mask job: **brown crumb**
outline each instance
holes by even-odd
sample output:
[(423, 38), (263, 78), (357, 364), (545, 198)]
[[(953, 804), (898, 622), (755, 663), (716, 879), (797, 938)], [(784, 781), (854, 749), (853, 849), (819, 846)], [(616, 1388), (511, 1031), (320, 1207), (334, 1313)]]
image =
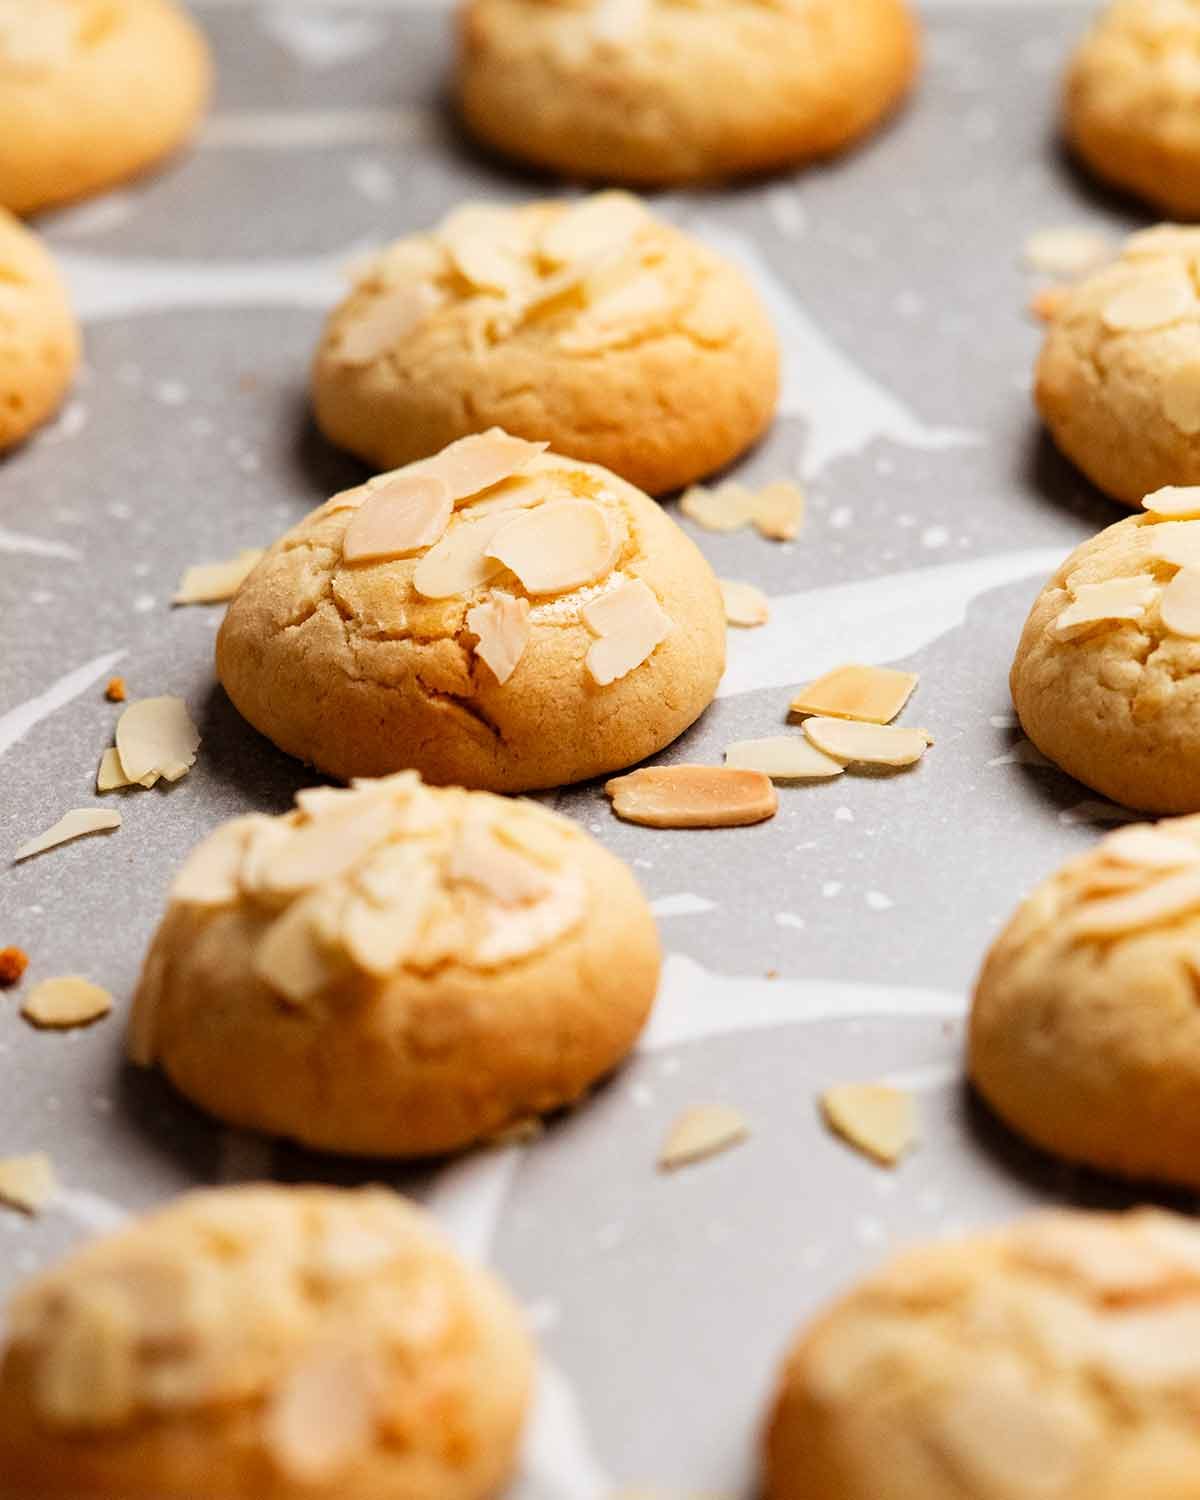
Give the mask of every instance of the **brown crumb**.
[(118, 676), (110, 679), (105, 690), (105, 697), (111, 702), (125, 702), (127, 696), (125, 679)]
[(28, 955), (18, 947), (10, 945), (0, 949), (0, 987), (6, 988), (14, 986), (21, 978), (29, 964)]
[(766, 975), (765, 976), (767, 980), (775, 980), (779, 978), (780, 970), (772, 968), (766, 971)]

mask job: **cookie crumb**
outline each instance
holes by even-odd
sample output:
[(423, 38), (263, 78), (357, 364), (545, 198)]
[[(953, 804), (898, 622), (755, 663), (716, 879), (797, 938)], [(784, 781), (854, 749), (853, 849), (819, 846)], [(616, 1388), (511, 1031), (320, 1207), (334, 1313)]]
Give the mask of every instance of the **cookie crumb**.
[(0, 949), (0, 988), (9, 988), (17, 984), (24, 974), (29, 964), (29, 959), (25, 951), (13, 944)]
[(760, 771), (698, 765), (679, 765), (644, 768), (606, 782), (605, 792), (612, 800), (614, 813), (623, 820), (659, 828), (711, 828), (742, 826), (762, 822), (774, 816), (778, 809), (778, 797), (770, 778)]
[(121, 814), (100, 809), (76, 809), (67, 813), (49, 829), (22, 845), (12, 857), (15, 863), (50, 850), (59, 845), (85, 835), (115, 829), (121, 825)]
[(51, 1158), (43, 1152), (30, 1155), (0, 1159), (0, 1203), (30, 1216), (35, 1216), (52, 1201), (58, 1189), (57, 1179)]
[(854, 1148), (882, 1165), (894, 1166), (917, 1140), (916, 1112), (911, 1095), (883, 1084), (845, 1084), (832, 1087), (821, 1096), (820, 1106), (828, 1127)]
[(733, 1107), (719, 1104), (693, 1107), (683, 1112), (672, 1124), (658, 1159), (660, 1170), (671, 1170), (704, 1160), (742, 1143), (750, 1136), (749, 1126), (743, 1115)]
[(108, 701), (117, 703), (126, 701), (127, 693), (124, 677), (117, 676), (110, 679), (106, 685), (105, 696)]
[(108, 1015), (113, 1007), (113, 997), (108, 991), (77, 974), (49, 978), (40, 982), (31, 990), (21, 1009), (22, 1017), (39, 1029), (67, 1030), (92, 1024)]

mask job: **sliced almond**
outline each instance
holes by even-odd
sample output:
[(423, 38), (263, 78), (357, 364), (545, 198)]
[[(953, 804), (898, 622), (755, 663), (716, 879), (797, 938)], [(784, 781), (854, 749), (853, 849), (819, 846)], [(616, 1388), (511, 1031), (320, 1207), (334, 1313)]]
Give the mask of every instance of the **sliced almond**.
[(701, 485), (692, 485), (683, 495), (680, 501), (680, 509), (683, 514), (705, 529), (717, 532), (731, 532), (748, 524), (754, 518), (755, 494), (744, 486), (729, 481), (714, 490)]
[(573, 327), (560, 336), (561, 347), (568, 352), (586, 354), (599, 352), (612, 345), (639, 334), (649, 325), (664, 318), (671, 310), (671, 296), (665, 282), (654, 270), (644, 270), (604, 290), (589, 306)]
[(318, 933), (318, 927), (329, 915), (331, 897), (317, 890), (292, 904), (274, 921), (260, 940), (254, 956), (254, 969), (258, 976), (274, 990), (300, 1008), (327, 987), (338, 975), (340, 967)]
[(355, 883), (363, 893), (349, 901), (342, 915), (341, 940), (348, 955), (358, 967), (381, 978), (393, 973), (415, 951), (440, 888), (436, 871), (423, 849), (399, 843), (380, 851), (360, 873)]
[(343, 558), (351, 564), (406, 556), (435, 545), (445, 533), (453, 508), (450, 491), (442, 479), (429, 475), (416, 475), (400, 471), (377, 488), (371, 488), (365, 501), (355, 514), (343, 538)]
[(491, 205), (467, 204), (455, 210), (439, 227), (438, 238), (445, 247), (459, 273), (473, 288), (510, 297), (519, 297), (532, 281), (532, 271), (528, 261), (530, 246), (518, 213), (511, 209)]
[(113, 1007), (113, 997), (108, 991), (77, 974), (45, 979), (35, 986), (25, 998), (21, 1011), (22, 1016), (33, 1025), (45, 1029), (69, 1029), (90, 1024), (108, 1015)]
[(1143, 277), (1111, 297), (1102, 310), (1102, 320), (1107, 328), (1115, 332), (1133, 332), (1146, 331), (1178, 322), (1199, 310), (1200, 304), (1188, 280), (1180, 273)]
[(289, 1372), (269, 1402), (264, 1419), (265, 1440), (272, 1457), (290, 1479), (304, 1486), (331, 1484), (354, 1459), (366, 1453), (374, 1438), (381, 1377), (374, 1361), (354, 1351), (325, 1350), (310, 1355)]
[(845, 769), (844, 764), (821, 751), (800, 734), (742, 741), (730, 744), (725, 751), (726, 766), (759, 771), (775, 780), (827, 780), (842, 775)]
[(191, 719), (183, 699), (171, 695), (133, 702), (122, 714), (116, 727), (116, 746), (124, 772), (132, 780), (148, 786), (160, 777), (170, 782), (180, 779), (194, 764), (201, 737)]
[(103, 752), (98, 769), (96, 781), (96, 791), (101, 794), (138, 784), (131, 781), (125, 773), (118, 753), (114, 746)]
[(790, 712), (858, 721), (880, 725), (891, 723), (904, 708), (919, 682), (918, 674), (891, 669), (859, 665), (847, 665), (835, 669), (811, 683), (797, 694), (790, 704)]
[(22, 845), (13, 856), (14, 862), (23, 860), (46, 851), (78, 837), (119, 827), (122, 821), (120, 814), (113, 811), (92, 808), (73, 810), (64, 815), (58, 822), (45, 832)]
[(852, 1084), (830, 1087), (820, 1098), (821, 1107), (828, 1126), (849, 1144), (881, 1164), (892, 1167), (915, 1144), (917, 1133), (916, 1111), (912, 1097), (903, 1091), (881, 1084)]
[(470, 435), (451, 444), (433, 457), (411, 466), (404, 473), (436, 478), (444, 483), (455, 506), (520, 473), (550, 446), (545, 442), (532, 442), (511, 435), (495, 426), (486, 432)]
[(754, 495), (752, 505), (752, 518), (759, 533), (770, 540), (787, 541), (793, 540), (799, 532), (804, 515), (805, 494), (798, 486), (786, 481), (780, 481), (768, 485)]
[(1200, 847), (1186, 839), (1172, 836), (1151, 825), (1131, 825), (1108, 835), (1101, 841), (1100, 852), (1108, 859), (1137, 868), (1160, 870), (1178, 868), (1200, 862)]
[(658, 828), (708, 828), (740, 826), (758, 823), (775, 816), (779, 801), (770, 777), (758, 771), (698, 765), (680, 765), (644, 768), (606, 782), (605, 792), (612, 800), (614, 813), (623, 820)]
[(420, 560), (413, 575), (413, 588), (423, 597), (435, 600), (456, 597), (484, 585), (503, 571), (503, 563), (489, 555), (492, 542), (497, 532), (511, 521), (511, 512), (499, 511), (476, 520), (466, 521), (452, 528)]
[(1173, 367), (1163, 379), (1161, 386), (1161, 401), (1164, 414), (1176, 429), (1188, 435), (1193, 435), (1200, 432), (1200, 359), (1194, 358)]
[(37, 1214), (53, 1200), (58, 1190), (58, 1181), (51, 1158), (42, 1152), (29, 1155), (0, 1159), (0, 1203), (32, 1216)]
[(628, 248), (649, 222), (649, 215), (640, 200), (627, 192), (611, 191), (596, 194), (568, 207), (554, 218), (542, 234), (539, 247), (542, 257), (553, 265), (566, 266)]
[(1200, 567), (1200, 522), (1194, 521), (1160, 522), (1145, 531), (1148, 541), (1148, 555), (1152, 560), (1181, 568)]
[(550, 884), (546, 872), (530, 860), (498, 840), (492, 827), (479, 820), (468, 820), (461, 829), (452, 850), (445, 874), (450, 881), (474, 885), (503, 905), (517, 905), (535, 901), (547, 894)]
[(1149, 512), (1170, 519), (1200, 518), (1200, 486), (1166, 486), (1148, 495), (1142, 501), (1143, 508)]
[(723, 601), (727, 624), (745, 628), (757, 627), (768, 623), (770, 611), (768, 597), (753, 584), (734, 580), (720, 579), (719, 583)]
[(1024, 244), (1024, 259), (1027, 266), (1046, 275), (1072, 278), (1080, 276), (1106, 263), (1114, 254), (1112, 243), (1106, 235), (1096, 230), (1081, 226), (1062, 226), (1042, 229), (1031, 234)]
[(1053, 634), (1060, 640), (1071, 640), (1090, 631), (1098, 624), (1115, 624), (1122, 621), (1140, 621), (1157, 593), (1157, 585), (1147, 574), (1133, 577), (1117, 578), (1094, 584), (1084, 584), (1072, 589), (1073, 601), (1061, 611), (1051, 626)]
[(694, 1107), (683, 1112), (673, 1123), (659, 1154), (658, 1165), (662, 1170), (671, 1170), (707, 1159), (744, 1142), (751, 1134), (746, 1119), (738, 1110), (728, 1105), (717, 1104)]
[(369, 799), (363, 802), (349, 801), (341, 815), (328, 815), (294, 827), (269, 850), (256, 879), (260, 889), (279, 895), (298, 893), (338, 877), (360, 861), (387, 836), (390, 826), (386, 813), (375, 801)]
[(618, 548), (604, 508), (589, 500), (572, 499), (550, 502), (506, 520), (493, 537), (488, 554), (514, 573), (528, 592), (535, 595), (559, 594), (596, 581), (610, 571)]
[(488, 601), (472, 608), (466, 615), (467, 629), (477, 636), (475, 654), (491, 671), (499, 686), (507, 683), (520, 661), (531, 635), (529, 600), (499, 593)]
[(335, 356), (340, 363), (349, 366), (365, 366), (396, 348), (443, 304), (444, 296), (428, 281), (408, 281), (391, 285), (383, 292), (358, 305), (352, 318), (341, 320)]
[(231, 559), (221, 562), (189, 566), (185, 571), (172, 601), (176, 605), (210, 604), (230, 600), (264, 555), (264, 549), (245, 549)]
[(589, 649), (585, 660), (588, 673), (598, 686), (606, 686), (622, 678), (645, 662), (671, 631), (673, 623), (661, 608), (655, 595), (643, 581), (638, 578), (590, 601), (581, 612), (585, 625), (598, 638)]
[(233, 904), (241, 894), (240, 873), (250, 834), (268, 820), (262, 815), (249, 815), (221, 825), (192, 851), (172, 882), (169, 899), (183, 904), (206, 907), (218, 907)]
[(1130, 894), (1084, 905), (1069, 921), (1069, 930), (1074, 937), (1107, 939), (1155, 926), (1200, 909), (1200, 870), (1187, 868), (1152, 885)]
[(908, 766), (921, 760), (931, 741), (926, 731), (825, 717), (815, 717), (804, 720), (803, 729), (807, 737), (820, 750), (840, 762), (896, 768)]
[(1200, 638), (1200, 567), (1185, 567), (1172, 579), (1163, 592), (1160, 602), (1160, 618), (1165, 628), (1175, 635), (1190, 639)]

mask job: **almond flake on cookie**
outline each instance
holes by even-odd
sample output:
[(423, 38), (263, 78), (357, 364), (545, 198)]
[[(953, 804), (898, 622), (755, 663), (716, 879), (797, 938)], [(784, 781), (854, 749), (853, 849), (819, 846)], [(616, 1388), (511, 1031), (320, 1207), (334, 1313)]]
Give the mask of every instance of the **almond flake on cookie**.
[(1113, 332), (1141, 332), (1174, 324), (1200, 311), (1200, 301), (1188, 280), (1181, 275), (1170, 274), (1140, 280), (1111, 297), (1102, 310), (1102, 321)]
[(824, 753), (800, 734), (742, 741), (730, 744), (725, 750), (725, 764), (730, 767), (759, 771), (775, 780), (828, 780), (844, 774), (844, 763)]
[(914, 764), (923, 757), (931, 741), (926, 731), (825, 717), (815, 717), (804, 720), (803, 731), (813, 744), (827, 755), (844, 763), (899, 768)]
[(264, 549), (246, 549), (226, 561), (189, 566), (185, 571), (171, 603), (178, 605), (194, 605), (224, 602), (230, 600), (264, 554)]
[(587, 671), (598, 686), (608, 686), (645, 662), (673, 628), (672, 621), (662, 609), (652, 590), (638, 578), (599, 596), (585, 605), (581, 613), (584, 624), (598, 638), (589, 648), (586, 658)]
[(254, 970), (262, 980), (291, 1003), (302, 1008), (343, 972), (344, 965), (324, 938), (322, 928), (336, 924), (341, 913), (330, 912), (331, 899), (345, 899), (345, 892), (332, 896), (326, 890), (315, 890), (295, 901), (278, 916), (260, 940), (254, 955)]
[(51, 1158), (43, 1152), (0, 1159), (0, 1203), (34, 1217), (51, 1203), (58, 1191), (58, 1181)]
[(1053, 623), (1053, 633), (1060, 640), (1071, 640), (1100, 624), (1114, 625), (1124, 621), (1140, 621), (1157, 593), (1158, 586), (1150, 575), (1140, 575), (1073, 587), (1068, 579), (1073, 601), (1062, 610)]
[(851, 664), (834, 669), (802, 689), (789, 705), (792, 713), (830, 717), (883, 725), (893, 721), (905, 706), (919, 683), (918, 674), (883, 668)]
[[(399, 472), (412, 475), (431, 476), (443, 482), (456, 506), (522, 472), (549, 447), (546, 442), (532, 442), (511, 435), (498, 426), (482, 433), (469, 435), (452, 443), (431, 458), (420, 461)], [(384, 483), (383, 479), (369, 480), (369, 488)]]
[(79, 837), (120, 827), (122, 821), (119, 813), (100, 809), (89, 808), (72, 810), (45, 832), (24, 844), (13, 855), (14, 862), (20, 861), (49, 850)]
[(569, 207), (551, 221), (540, 237), (539, 250), (543, 259), (555, 266), (568, 266), (629, 249), (638, 235), (651, 220), (642, 202), (630, 193), (611, 191), (593, 195)]
[(399, 471), (377, 487), (372, 487), (344, 534), (342, 549), (346, 562), (365, 562), (401, 557), (429, 548), (438, 542), (446, 531), (454, 506), (449, 486), (435, 475)]
[(573, 328), (560, 335), (559, 342), (564, 351), (583, 354), (597, 353), (642, 331), (649, 326), (664, 320), (672, 310), (672, 295), (660, 275), (651, 270), (643, 270), (598, 293)]
[(1107, 859), (1140, 869), (1162, 870), (1179, 868), (1200, 862), (1200, 846), (1185, 839), (1161, 832), (1155, 825), (1130, 825), (1109, 835), (1100, 842), (1100, 851)]
[(764, 625), (768, 622), (770, 613), (769, 600), (765, 593), (753, 584), (735, 580), (719, 579), (727, 624), (744, 628), (752, 628)]
[(1068, 932), (1075, 937), (1105, 939), (1149, 928), (1200, 908), (1200, 870), (1187, 868), (1136, 892), (1086, 904), (1068, 920)]
[(421, 557), (413, 574), (412, 583), (417, 593), (428, 599), (438, 600), (457, 597), (485, 585), (504, 570), (504, 563), (491, 555), (491, 546), (498, 532), (512, 520), (511, 511), (503, 510), (472, 520), (465, 520), (449, 529), (439, 542)]
[(233, 904), (241, 892), (240, 876), (252, 831), (271, 823), (265, 815), (251, 814), (224, 824), (202, 841), (191, 853), (175, 877), (170, 890), (170, 899), (187, 905), (218, 907)]
[(412, 281), (392, 285), (364, 305), (356, 317), (341, 332), (336, 353), (338, 360), (347, 366), (366, 366), (397, 346), (444, 304), (444, 296), (429, 281)]
[(113, 1007), (113, 996), (106, 990), (77, 974), (44, 979), (30, 991), (21, 1008), (22, 1017), (38, 1028), (65, 1030), (89, 1025), (109, 1014)]
[(1193, 358), (1175, 366), (1164, 376), (1161, 387), (1161, 400), (1164, 413), (1175, 428), (1189, 436), (1200, 432), (1200, 359)]
[(272, 1395), (264, 1415), (265, 1445), (279, 1468), (292, 1480), (301, 1485), (323, 1485), (334, 1481), (356, 1457), (366, 1452), (375, 1439), (387, 1374), (371, 1356), (351, 1348), (333, 1346), (310, 1355), (293, 1369)]
[(1165, 588), (1160, 600), (1160, 618), (1165, 628), (1173, 634), (1189, 639), (1200, 639), (1200, 567), (1184, 567)]
[(728, 1105), (717, 1104), (693, 1107), (683, 1112), (671, 1126), (658, 1158), (659, 1169), (671, 1170), (710, 1158), (744, 1142), (750, 1135), (748, 1123), (740, 1111)]
[(1147, 529), (1145, 533), (1148, 541), (1148, 556), (1154, 561), (1181, 568), (1200, 567), (1200, 521), (1185, 521), (1163, 521)]
[(520, 661), (531, 635), (529, 600), (500, 593), (491, 599), (468, 610), (466, 617), (466, 628), (478, 637), (474, 650), (476, 655), (491, 671), (500, 686), (508, 682)]
[(1180, 520), (1200, 517), (1200, 486), (1166, 486), (1146, 496), (1142, 502), (1143, 508), (1152, 514), (1166, 518)]
[(201, 737), (190, 717), (184, 699), (173, 696), (162, 696), (133, 702), (121, 715), (116, 728), (116, 748), (123, 772), (129, 780), (150, 788), (160, 777), (169, 782), (178, 781), (194, 764)]
[(626, 821), (659, 828), (710, 828), (743, 826), (762, 822), (776, 815), (779, 801), (770, 777), (759, 771), (698, 765), (675, 765), (643, 768), (606, 782), (604, 791), (612, 800), (614, 814)]
[(534, 276), (528, 261), (530, 246), (521, 220), (505, 207), (480, 204), (467, 204), (453, 211), (437, 229), (437, 238), (446, 249), (459, 273), (475, 289), (517, 299), (530, 288)]
[(618, 548), (605, 510), (591, 500), (555, 500), (506, 520), (493, 536), (487, 554), (515, 574), (529, 594), (537, 595), (562, 593), (596, 581), (611, 570)]
[(830, 1128), (851, 1146), (882, 1165), (894, 1166), (915, 1143), (917, 1135), (916, 1113), (912, 1096), (905, 1092), (882, 1084), (851, 1084), (830, 1087), (821, 1095), (820, 1104), (823, 1115)]

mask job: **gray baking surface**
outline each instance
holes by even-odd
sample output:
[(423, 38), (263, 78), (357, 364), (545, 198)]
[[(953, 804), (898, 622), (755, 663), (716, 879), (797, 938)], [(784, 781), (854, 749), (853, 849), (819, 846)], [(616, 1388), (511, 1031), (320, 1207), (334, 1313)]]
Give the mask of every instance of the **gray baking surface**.
[[(596, 784), (546, 797), (638, 868), (670, 955), (659, 1013), (639, 1056), (596, 1096), (531, 1146), (477, 1154), (434, 1171), (331, 1162), (227, 1133), (121, 1062), (121, 1016), (71, 1036), (37, 1034), (0, 998), (0, 1154), (49, 1149), (68, 1191), (36, 1222), (0, 1210), (0, 1292), (89, 1232), (195, 1184), (260, 1176), (392, 1183), (429, 1200), (465, 1248), (492, 1261), (512, 1283), (539, 1331), (546, 1362), (519, 1500), (586, 1500), (623, 1485), (744, 1494), (753, 1490), (753, 1444), (773, 1365), (793, 1327), (825, 1297), (900, 1242), (1002, 1219), (1040, 1201), (1118, 1203), (1136, 1195), (1052, 1164), (1019, 1146), (968, 1099), (960, 1078), (961, 1018), (981, 953), (1022, 892), (1119, 814), (1028, 752), (1012, 722), (1005, 677), (1023, 615), (1044, 576), (1071, 547), (1120, 515), (1053, 453), (1032, 415), (1027, 386), (1038, 339), (1020, 250), (1031, 230), (1071, 222), (1119, 233), (1146, 220), (1082, 182), (1055, 147), (1055, 72), (1086, 14), (1077, 5), (941, 4), (927, 12), (927, 63), (918, 98), (891, 129), (850, 157), (789, 179), (656, 199), (661, 210), (743, 260), (771, 298), (789, 355), (783, 415), (738, 472), (758, 481), (800, 473), (811, 494), (807, 527), (796, 545), (694, 532), (719, 574), (756, 581), (775, 598), (772, 626), (735, 635), (725, 695), (664, 758), (718, 762), (728, 741), (780, 731), (791, 687), (846, 658), (895, 663), (922, 673), (906, 722), (929, 726), (938, 742), (914, 773), (781, 791), (779, 816), (752, 830), (674, 834), (619, 824)], [(123, 1013), (172, 869), (214, 822), (253, 808), (279, 812), (311, 777), (240, 722), (213, 681), (210, 652), (220, 610), (168, 606), (183, 567), (264, 543), (362, 470), (319, 440), (306, 417), (306, 365), (344, 262), (362, 248), (429, 223), (468, 195), (516, 199), (556, 189), (472, 153), (442, 111), (450, 22), (441, 9), (236, 3), (199, 5), (221, 61), (217, 108), (201, 146), (154, 180), (43, 221), (87, 322), (87, 373), (57, 425), (0, 465), (0, 847), (6, 850), (91, 801), (95, 767), (118, 715), (102, 688), (119, 671), (135, 696), (184, 693), (205, 737), (194, 772), (173, 788), (116, 797), (125, 825), (0, 873), (0, 940), (30, 951), (29, 979), (79, 971), (113, 989)], [(830, 1082), (887, 1076), (918, 1091), (924, 1142), (894, 1175), (870, 1166), (824, 1133), (814, 1098)], [(655, 1171), (656, 1150), (677, 1111), (720, 1099), (743, 1110), (754, 1132), (742, 1148), (667, 1178)]]

